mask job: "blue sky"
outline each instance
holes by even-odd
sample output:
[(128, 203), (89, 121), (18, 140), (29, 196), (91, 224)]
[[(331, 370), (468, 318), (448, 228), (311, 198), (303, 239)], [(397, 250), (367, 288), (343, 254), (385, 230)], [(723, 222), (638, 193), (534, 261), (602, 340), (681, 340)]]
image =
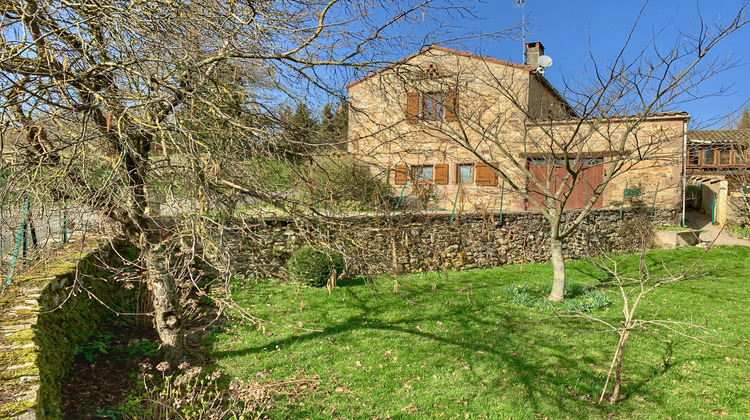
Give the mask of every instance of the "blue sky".
[[(584, 71), (591, 68), (590, 50), (599, 64), (612, 62), (624, 43), (643, 5), (641, 1), (525, 0), (525, 11), (528, 26), (526, 41), (541, 41), (554, 63), (544, 74), (553, 85), (562, 87), (563, 78), (570, 80), (580, 80)], [(699, 94), (712, 93), (723, 88), (729, 91), (720, 97), (709, 97), (678, 105), (677, 109), (689, 112), (693, 117), (692, 128), (723, 128), (746, 107), (750, 106), (750, 24), (727, 38), (712, 51), (709, 59), (723, 59), (730, 56), (740, 65), (736, 68), (728, 69), (701, 85)], [(670, 48), (681, 39), (680, 31), (688, 35), (696, 34), (702, 16), (705, 24), (730, 21), (744, 3), (740, 0), (699, 0), (695, 1), (652, 0), (646, 6), (631, 41), (632, 49), (627, 53), (634, 54), (653, 37), (654, 33), (663, 29), (654, 45), (662, 49)], [(448, 36), (461, 36), (471, 32), (488, 33), (513, 27), (521, 22), (522, 11), (515, 0), (487, 0), (470, 3), (479, 19), (457, 15), (447, 16), (433, 15), (434, 21), (418, 19), (422, 28), (406, 25), (396, 27), (395, 31), (411, 31), (411, 35), (435, 30), (433, 22), (441, 20), (450, 26)], [(484, 37), (475, 37), (453, 42), (440, 42), (444, 45), (514, 62), (522, 62), (522, 43), (520, 39), (491, 40)], [(393, 52), (404, 55), (414, 51)]]

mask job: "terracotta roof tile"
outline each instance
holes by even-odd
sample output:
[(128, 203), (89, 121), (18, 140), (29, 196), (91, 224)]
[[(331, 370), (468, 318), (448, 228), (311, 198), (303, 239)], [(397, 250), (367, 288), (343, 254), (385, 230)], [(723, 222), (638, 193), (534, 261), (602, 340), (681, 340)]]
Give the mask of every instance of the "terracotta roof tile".
[(459, 50), (444, 47), (437, 45), (430, 45), (395, 62), (381, 68), (345, 85), (344, 87), (348, 89), (374, 76), (399, 64), (406, 62), (414, 57), (429, 51), (440, 51), (459, 56), (479, 59), (483, 61), (507, 66), (530, 72), (535, 70), (537, 68), (497, 59)]
[(688, 131), (688, 141), (718, 143), (750, 143), (750, 129), (730, 129), (728, 130), (696, 130)]

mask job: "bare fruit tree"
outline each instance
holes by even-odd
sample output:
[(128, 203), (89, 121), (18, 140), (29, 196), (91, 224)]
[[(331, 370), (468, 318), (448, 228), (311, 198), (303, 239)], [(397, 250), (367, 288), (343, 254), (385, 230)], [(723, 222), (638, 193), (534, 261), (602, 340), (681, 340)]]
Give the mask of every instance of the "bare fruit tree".
[[(620, 397), (623, 380), (623, 363), (628, 344), (632, 333), (653, 327), (652, 331), (659, 331), (659, 327), (671, 334), (697, 341), (707, 345), (720, 347), (724, 345), (716, 343), (716, 336), (704, 326), (689, 322), (658, 318), (658, 314), (653, 313), (645, 314), (642, 308), (649, 305), (649, 295), (654, 292), (681, 282), (704, 278), (709, 273), (700, 265), (713, 243), (707, 245), (699, 257), (683, 266), (672, 266), (664, 260), (654, 264), (649, 264), (646, 257), (652, 226), (646, 219), (632, 221), (633, 234), (632, 239), (638, 242), (640, 250), (639, 254), (622, 257), (603, 256), (597, 257), (591, 260), (606, 278), (600, 285), (604, 288), (612, 288), (622, 300), (621, 316), (614, 319), (585, 312), (567, 313), (557, 314), (564, 321), (568, 318), (578, 318), (590, 322), (589, 328), (580, 331), (607, 333), (615, 333), (618, 338), (613, 355), (598, 402), (602, 403), (605, 399), (612, 404), (616, 403)], [(633, 264), (634, 259), (638, 264)]]
[[(2, 188), (3, 199), (15, 200), (27, 192), (49, 206), (67, 199), (99, 212), (116, 223), (117, 231), (141, 249), (137, 262), (143, 270), (152, 297), (153, 317), (167, 360), (177, 361), (185, 357), (185, 321), (180, 299), (183, 288), (197, 285), (191, 267), (196, 258), (218, 262), (227, 252), (216, 237), (236, 206), (273, 209), (287, 213), (316, 210), (302, 195), (289, 192), (289, 182), (307, 185), (306, 175), (285, 152), (290, 144), (275, 109), (285, 100), (298, 100), (313, 90), (330, 95), (337, 94), (336, 76), (348, 67), (363, 68), (377, 64), (373, 57), (397, 42), (410, 42), (391, 28), (408, 17), (430, 10), (432, 0), (399, 1), (289, 0), (211, 1), (63, 1), (14, 0), (0, 4), (0, 81), (2, 116), (3, 137), (2, 170), (9, 174)], [(159, 217), (159, 208), (169, 210), (166, 217)]]

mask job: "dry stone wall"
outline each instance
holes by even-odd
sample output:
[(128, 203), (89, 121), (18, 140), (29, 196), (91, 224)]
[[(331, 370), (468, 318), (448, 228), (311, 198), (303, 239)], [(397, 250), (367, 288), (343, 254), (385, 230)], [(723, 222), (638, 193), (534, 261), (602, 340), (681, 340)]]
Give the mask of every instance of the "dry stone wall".
[[(72, 365), (75, 346), (88, 341), (89, 333), (97, 328), (100, 319), (110, 312), (99, 300), (115, 308), (133, 299), (129, 292), (114, 280), (114, 272), (123, 265), (122, 257), (135, 257), (136, 249), (120, 244), (87, 242), (83, 243), (72, 241), (66, 247), (47, 257), (13, 280), (0, 297), (0, 386), (0, 419), (61, 419), (60, 402), (60, 389), (62, 380)], [(89, 293), (95, 294), (98, 300), (90, 298)]]
[[(331, 247), (342, 252), (346, 257), (348, 275), (371, 275), (396, 271), (402, 273), (446, 269), (468, 269), (526, 262), (547, 261), (549, 254), (549, 225), (539, 213), (517, 212), (502, 214), (463, 214), (451, 221), (451, 214), (403, 214), (388, 216), (350, 218), (304, 224), (282, 220), (261, 222), (256, 228), (242, 234), (227, 232), (227, 237), (232, 243), (233, 268), (240, 276), (255, 277), (274, 276), (284, 272), (284, 264), (294, 250), (306, 245)], [(665, 226), (678, 224), (679, 211), (670, 209), (647, 210), (638, 212), (626, 210), (621, 218), (619, 210), (603, 210), (593, 211), (575, 234), (566, 242), (565, 253), (568, 258), (579, 258), (603, 252), (621, 252), (633, 250), (638, 243), (628, 236), (628, 227), (635, 218), (650, 218), (654, 224)], [(574, 217), (577, 213), (567, 213), (567, 217)]]

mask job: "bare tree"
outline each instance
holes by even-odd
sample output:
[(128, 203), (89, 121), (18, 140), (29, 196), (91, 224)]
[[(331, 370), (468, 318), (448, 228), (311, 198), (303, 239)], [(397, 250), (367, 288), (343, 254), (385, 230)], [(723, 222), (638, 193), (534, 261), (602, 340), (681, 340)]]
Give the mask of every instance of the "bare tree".
[[(362, 108), (350, 131), (363, 158), (388, 170), (402, 173), (401, 182), (410, 175), (418, 187), (425, 177), (441, 185), (454, 176), (444, 171), (445, 177), (419, 172), (431, 160), (456, 164), (476, 162), (473, 177), (467, 168), (469, 187), (453, 195), (472, 195), (482, 208), (503, 206), (511, 210), (534, 209), (543, 215), (549, 226), (549, 255), (555, 269), (550, 301), (562, 301), (565, 280), (564, 245), (594, 208), (620, 205), (625, 187), (662, 195), (656, 205), (678, 210), (683, 188), (684, 135), (689, 115), (670, 111), (685, 101), (695, 99), (701, 83), (732, 66), (732, 62), (709, 59), (712, 48), (747, 23), (745, 5), (726, 24), (702, 25), (693, 32), (682, 34), (670, 50), (663, 50), (657, 37), (635, 52), (629, 37), (612, 62), (604, 66), (591, 52), (591, 67), (587, 79), (577, 84), (568, 83), (560, 93), (547, 82), (536, 63), (520, 65), (434, 46), (407, 58), (387, 72), (349, 86), (354, 109)], [(376, 110), (367, 108), (372, 95), (381, 98), (387, 105)], [(465, 185), (458, 168), (454, 184)], [(500, 182), (511, 192), (501, 196)], [(631, 35), (637, 29), (638, 21), (632, 26)]]
[[(38, 202), (50, 203), (69, 198), (114, 220), (120, 233), (141, 250), (137, 263), (143, 268), (152, 297), (154, 322), (167, 360), (178, 361), (185, 355), (184, 317), (179, 299), (181, 287), (196, 285), (190, 266), (195, 257), (218, 261), (227, 254), (213, 234), (223, 231), (223, 222), (239, 202), (249, 205), (270, 204), (290, 214), (301, 209), (314, 213), (315, 207), (291, 194), (270, 175), (285, 164), (278, 152), (279, 119), (272, 111), (283, 97), (295, 97), (312, 88), (331, 94), (337, 91), (317, 74), (322, 72), (335, 81), (337, 65), (363, 68), (377, 64), (371, 57), (394, 42), (409, 42), (405, 37), (394, 38), (389, 28), (420, 10), (428, 10), (432, 0), (363, 2), (338, 0), (216, 1), (212, 0), (135, 2), (13, 0), (0, 4), (0, 82), (3, 128), (21, 133), (11, 141), (4, 135), (2, 165), (10, 174), (2, 189), (3, 196), (17, 199), (24, 191), (33, 194)], [(154, 202), (171, 202), (171, 218), (159, 217)], [(373, 11), (381, 7), (391, 11), (387, 16)], [(292, 167), (291, 176), (305, 175)]]
[[(647, 318), (642, 312), (641, 307), (648, 304), (648, 295), (655, 291), (682, 282), (704, 277), (707, 273), (700, 267), (700, 263), (713, 244), (709, 245), (701, 255), (689, 264), (681, 267), (671, 266), (663, 261), (659, 265), (650, 266), (646, 261), (646, 252), (652, 227), (647, 218), (632, 221), (633, 227), (632, 238), (639, 243), (640, 252), (637, 256), (637, 269), (633, 268), (633, 256), (621, 257), (603, 256), (592, 259), (593, 263), (605, 276), (608, 280), (602, 283), (602, 288), (613, 287), (622, 300), (622, 317), (615, 321), (584, 312), (557, 314), (564, 322), (568, 318), (580, 318), (590, 322), (590, 328), (585, 332), (614, 333), (619, 337), (598, 402), (603, 402), (606, 398), (611, 405), (618, 401), (621, 389), (624, 357), (631, 334), (634, 330), (640, 330), (648, 326), (657, 326), (673, 334), (713, 346), (723, 346), (714, 342), (715, 338), (706, 327), (688, 322), (665, 319), (660, 319), (658, 314), (649, 314)], [(611, 383), (612, 391), (608, 391)]]

